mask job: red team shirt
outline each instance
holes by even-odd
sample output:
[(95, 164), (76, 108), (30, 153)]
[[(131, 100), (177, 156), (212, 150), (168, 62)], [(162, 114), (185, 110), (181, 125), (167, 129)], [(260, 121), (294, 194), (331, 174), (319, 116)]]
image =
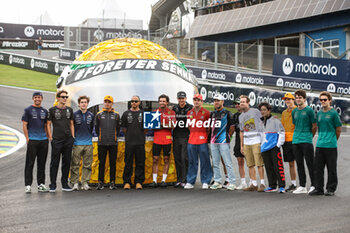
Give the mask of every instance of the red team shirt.
[(210, 112), (202, 107), (197, 114), (194, 108), (187, 113), (188, 119), (188, 121), (193, 121), (191, 120), (195, 119), (195, 123), (193, 128), (191, 123), (189, 126), (190, 132), (188, 144), (203, 144), (208, 142), (208, 135), (207, 130), (208, 129), (203, 126), (199, 128), (195, 125), (197, 121), (201, 121), (203, 122), (209, 120), (210, 114)]
[[(154, 130), (154, 143), (157, 144), (164, 145), (171, 144), (172, 142), (172, 128), (164, 128), (160, 129)], [(161, 123), (162, 125), (164, 121), (166, 125), (169, 126), (169, 123), (171, 120), (174, 124), (176, 121), (175, 114), (176, 113), (168, 108), (164, 109), (164, 111), (160, 108), (159, 107), (156, 111), (158, 110), (162, 115), (161, 116)]]

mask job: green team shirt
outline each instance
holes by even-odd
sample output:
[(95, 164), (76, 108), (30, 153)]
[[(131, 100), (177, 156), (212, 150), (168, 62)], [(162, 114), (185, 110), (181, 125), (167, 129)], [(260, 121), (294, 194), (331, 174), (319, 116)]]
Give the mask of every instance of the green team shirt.
[(311, 107), (307, 106), (306, 107), (300, 110), (296, 107), (292, 112), (292, 120), (295, 127), (292, 144), (309, 143), (313, 144), (312, 143), (313, 136), (312, 133), (312, 123), (316, 123), (316, 119), (315, 114)]
[(318, 137), (316, 147), (327, 148), (337, 148), (336, 128), (342, 126), (342, 124), (340, 120), (339, 115), (334, 109), (332, 109), (326, 112), (323, 112), (323, 110), (319, 111), (317, 115)]

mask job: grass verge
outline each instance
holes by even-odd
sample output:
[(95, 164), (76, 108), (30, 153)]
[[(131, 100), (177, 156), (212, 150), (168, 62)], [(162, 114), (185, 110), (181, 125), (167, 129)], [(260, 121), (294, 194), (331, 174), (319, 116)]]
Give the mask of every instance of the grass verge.
[(39, 90), (50, 91), (56, 92), (56, 88), (55, 84), (58, 77), (59, 76), (44, 73), (16, 67), (0, 64), (0, 84), (3, 85), (13, 86), (20, 87), (35, 89)]

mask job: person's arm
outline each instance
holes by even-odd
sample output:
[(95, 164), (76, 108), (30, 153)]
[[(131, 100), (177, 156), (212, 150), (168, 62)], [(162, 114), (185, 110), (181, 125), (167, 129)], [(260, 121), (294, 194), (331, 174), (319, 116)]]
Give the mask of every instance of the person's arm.
[(279, 129), (280, 127), (278, 134), (279, 137), (278, 138), (277, 147), (279, 148), (284, 144), (285, 140), (285, 130), (281, 122), (279, 122)]
[(49, 137), (48, 133), (47, 124), (47, 120), (45, 124), (44, 123), (44, 128), (47, 138), (49, 138), (48, 135)]
[(97, 135), (97, 136), (99, 139), (100, 141), (100, 128), (99, 123), (100, 125), (99, 118), (99, 114), (96, 114), (95, 119), (95, 132)]
[(52, 141), (52, 136), (51, 125), (51, 121), (49, 120), (47, 120), (47, 133), (49, 141)]
[(120, 116), (117, 112), (116, 115), (116, 126), (117, 138), (118, 138), (120, 130)]
[(317, 121), (315, 113), (313, 110), (308, 111), (310, 112), (312, 125), (312, 133), (313, 137), (314, 137), (317, 131)]
[(232, 137), (232, 136), (234, 132), (235, 128), (234, 123), (235, 123), (234, 121), (233, 114), (230, 112), (228, 112), (228, 122), (230, 126), (229, 131), (229, 135), (231, 139)]
[(28, 127), (27, 129), (28, 123), (29, 122), (23, 121), (22, 120), (23, 126), (23, 132), (25, 136), (26, 140), (27, 145), (29, 141)]
[(240, 131), (240, 143), (241, 145), (240, 146), (241, 152), (244, 156), (244, 144), (243, 137), (243, 133), (244, 132)]
[(336, 128), (336, 133), (337, 141), (339, 139), (341, 132), (341, 128), (343, 127), (340, 126)]
[(75, 138), (75, 132), (74, 125), (74, 121), (72, 120), (70, 120), (70, 128), (72, 137)]
[(126, 112), (124, 112), (121, 118), (121, 128), (123, 133), (126, 134), (127, 130), (127, 119)]

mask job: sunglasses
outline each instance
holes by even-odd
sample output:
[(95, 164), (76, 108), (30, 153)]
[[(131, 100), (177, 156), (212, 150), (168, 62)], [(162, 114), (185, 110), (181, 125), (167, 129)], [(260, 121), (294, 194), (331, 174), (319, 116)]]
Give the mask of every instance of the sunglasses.
[(328, 101), (328, 99), (320, 99), (320, 102), (324, 102)]
[(59, 98), (68, 99), (70, 97), (66, 96), (59, 96)]
[(111, 101), (107, 100), (105, 100), (104, 103), (113, 103)]
[(138, 103), (140, 101), (136, 100), (132, 100), (129, 102), (134, 103)]

